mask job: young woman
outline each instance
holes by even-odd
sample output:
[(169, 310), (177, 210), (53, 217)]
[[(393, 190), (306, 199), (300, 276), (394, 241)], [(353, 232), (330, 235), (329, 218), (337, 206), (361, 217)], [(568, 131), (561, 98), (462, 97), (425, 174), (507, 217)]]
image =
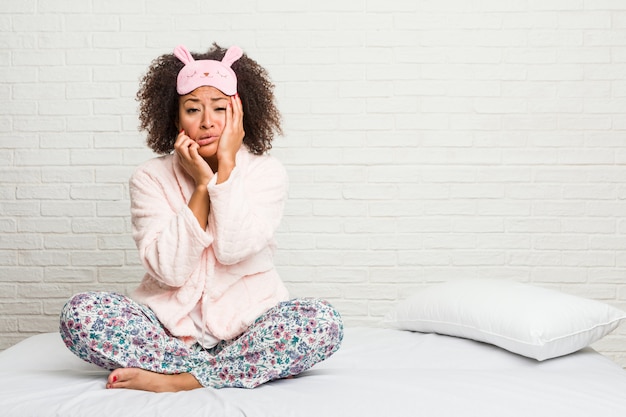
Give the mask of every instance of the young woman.
[(275, 105), (273, 86), (265, 70), (235, 46), (225, 50), (215, 44), (207, 53), (191, 55), (182, 45), (152, 62), (136, 96), (140, 104), (140, 127), (147, 132), (148, 147), (162, 155), (139, 166), (130, 179), (131, 212), (133, 233), (146, 274), (132, 298), (113, 293), (92, 292), (75, 295), (65, 306), (61, 314), (60, 332), (68, 348), (82, 359), (110, 370), (106, 388), (131, 388), (158, 392), (186, 390), (202, 387), (254, 387), (267, 381), (296, 375), (333, 354), (339, 347), (344, 333), (339, 313), (322, 299), (291, 299), (273, 264), (274, 234), (280, 222), (287, 189), (286, 171), (278, 161), (267, 154), (275, 133), (281, 133), (280, 115)]

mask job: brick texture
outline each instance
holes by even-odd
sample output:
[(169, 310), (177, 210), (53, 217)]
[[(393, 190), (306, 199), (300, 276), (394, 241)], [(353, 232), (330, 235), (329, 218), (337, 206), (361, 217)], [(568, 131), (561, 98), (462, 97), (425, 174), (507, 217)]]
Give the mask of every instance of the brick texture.
[[(39, 332), (56, 331), (56, 317), (65, 299), (75, 292), (96, 288), (130, 293), (142, 275), (130, 234), (127, 179), (135, 166), (152, 156), (137, 129), (135, 94), (140, 76), (152, 59), (184, 42), (192, 51), (201, 51), (215, 41), (225, 46), (237, 44), (270, 71), (284, 118), (285, 136), (277, 139), (272, 153), (283, 161), (290, 174), (290, 195), (279, 234), (278, 268), (294, 296), (322, 296), (335, 303), (349, 325), (375, 325), (394, 304), (430, 282), (467, 277), (487, 277), (523, 281), (598, 300), (626, 310), (626, 3), (620, 0), (444, 0), (440, 1), (366, 0), (296, 2), (289, 0), (248, 0), (233, 2), (187, 1), (184, 6), (163, 0), (89, 2), (74, 0), (1, 2), (0, 10), (0, 350)], [(626, 367), (626, 324), (593, 347)]]

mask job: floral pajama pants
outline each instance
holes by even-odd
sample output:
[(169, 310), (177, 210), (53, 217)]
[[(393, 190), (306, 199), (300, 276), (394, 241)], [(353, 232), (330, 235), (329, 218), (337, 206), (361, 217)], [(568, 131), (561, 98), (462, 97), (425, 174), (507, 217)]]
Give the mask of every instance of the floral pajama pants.
[(66, 303), (61, 314), (60, 333), (67, 347), (81, 359), (109, 370), (124, 367), (134, 367), (165, 374), (191, 373), (203, 386), (216, 388), (233, 387), (253, 388), (268, 381), (296, 375), (331, 356), (339, 348), (343, 335), (343, 326), (339, 313), (325, 301), (312, 299), (296, 299), (280, 303), (259, 317), (243, 334), (232, 340), (222, 341), (212, 348), (205, 349), (197, 343), (190, 347), (170, 334), (158, 320), (152, 310), (122, 295), (114, 293), (90, 292), (76, 295)]

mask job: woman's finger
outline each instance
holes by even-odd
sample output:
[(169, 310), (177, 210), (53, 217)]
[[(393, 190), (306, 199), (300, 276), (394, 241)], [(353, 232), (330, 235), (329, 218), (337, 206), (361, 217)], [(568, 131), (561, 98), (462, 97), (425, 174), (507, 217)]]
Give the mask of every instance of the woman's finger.
[(233, 126), (234, 109), (233, 105), (232, 96), (228, 101), (226, 109), (226, 113), (225, 130), (227, 129), (232, 132)]
[(236, 96), (231, 97), (232, 109), (232, 119), (231, 124), (233, 135), (237, 138), (240, 146), (242, 140), (244, 136), (243, 121), (243, 108), (241, 100), (238, 94), (234, 95)]
[(175, 149), (176, 148), (178, 144), (179, 145), (182, 140), (184, 140), (184, 139), (186, 135), (184, 131), (184, 129), (181, 129), (178, 134), (174, 145)]
[(189, 141), (191, 142), (187, 148), (188, 152), (187, 153), (189, 156), (191, 160), (196, 160), (201, 157), (198, 152), (199, 148), (199, 145), (194, 141)]
[(181, 130), (178, 135), (174, 145), (174, 149), (175, 149), (177, 153), (181, 154), (181, 152), (184, 152), (186, 148), (190, 145), (186, 142), (191, 139), (184, 133), (184, 130)]

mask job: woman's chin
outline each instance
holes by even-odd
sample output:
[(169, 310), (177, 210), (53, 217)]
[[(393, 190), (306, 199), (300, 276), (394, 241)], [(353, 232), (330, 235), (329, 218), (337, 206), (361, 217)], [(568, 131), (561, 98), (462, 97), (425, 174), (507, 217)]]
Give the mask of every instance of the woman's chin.
[(198, 151), (199, 155), (205, 159), (208, 159), (215, 158), (217, 154), (217, 142), (208, 145), (199, 147)]

